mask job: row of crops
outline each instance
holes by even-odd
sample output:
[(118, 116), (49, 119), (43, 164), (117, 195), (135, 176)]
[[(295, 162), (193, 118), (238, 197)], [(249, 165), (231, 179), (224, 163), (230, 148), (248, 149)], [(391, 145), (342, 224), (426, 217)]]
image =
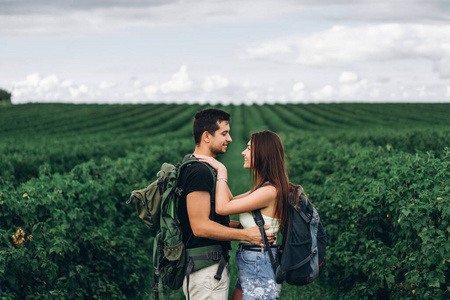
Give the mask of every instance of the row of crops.
[[(105, 105), (27, 104), (0, 108), (0, 293), (2, 299), (147, 299), (152, 297), (150, 282), (152, 274), (152, 231), (139, 222), (132, 206), (124, 204), (131, 190), (145, 186), (153, 180), (162, 162), (176, 162), (194, 147), (191, 132), (193, 116), (204, 105)], [(241, 154), (252, 131), (270, 129), (280, 134), (285, 146), (289, 175), (292, 182), (301, 184), (319, 210), (329, 238), (326, 272), (316, 283), (306, 287), (283, 286), (281, 299), (381, 299), (448, 298), (450, 250), (449, 233), (450, 201), (450, 139), (449, 104), (289, 104), (285, 105), (218, 106), (232, 113), (231, 133), (233, 140), (226, 154), (220, 158), (229, 169), (231, 190), (237, 194), (249, 189), (249, 174), (242, 169), (243, 160)], [(231, 263), (232, 283), (236, 276), (236, 267)], [(176, 292), (170, 296), (177, 299), (182, 293)]]
[[(40, 165), (44, 162), (50, 163), (54, 172), (67, 172), (80, 163), (105, 156), (115, 159), (146, 145), (156, 136), (165, 135), (175, 138), (188, 138), (191, 134), (191, 122), (193, 114), (202, 107), (198, 105), (166, 105), (162, 104), (146, 105), (87, 105), (30, 104), (24, 105), (5, 107), (0, 110), (0, 136), (2, 140), (0, 146), (0, 177), (18, 183), (23, 182), (36, 176)], [(355, 142), (382, 146), (389, 144), (407, 152), (437, 150), (443, 149), (448, 143), (448, 122), (445, 116), (448, 111), (448, 105), (440, 104), (374, 104), (370, 105), (356, 104), (328, 104), (316, 105), (231, 106), (227, 109), (233, 112), (233, 131), (241, 127), (242, 138), (247, 139), (251, 131), (270, 129), (279, 133), (287, 133), (320, 136), (336, 142), (347, 144)]]

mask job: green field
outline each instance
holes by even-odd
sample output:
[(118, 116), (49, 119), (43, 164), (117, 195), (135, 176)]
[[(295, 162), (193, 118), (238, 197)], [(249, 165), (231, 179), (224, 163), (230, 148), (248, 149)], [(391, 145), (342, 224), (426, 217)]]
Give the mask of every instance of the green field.
[[(154, 180), (162, 162), (176, 163), (195, 148), (191, 132), (194, 113), (207, 105), (167, 105), (163, 104), (119, 105), (27, 104), (0, 107), (0, 299), (151, 299), (153, 231), (139, 222), (133, 206), (124, 204), (132, 190), (144, 187)], [(450, 104), (353, 104), (309, 104), (217, 106), (232, 113), (231, 134), (233, 141), (220, 159), (228, 168), (230, 188), (235, 195), (249, 189), (250, 175), (244, 168), (241, 153), (253, 131), (268, 129), (278, 133), (284, 142), (290, 180), (301, 185), (317, 207), (329, 238), (324, 275), (307, 287), (283, 286), (282, 299), (448, 299), (450, 294), (449, 278), (450, 244), (449, 240), (450, 200)], [(237, 271), (231, 262), (231, 281), (235, 282)], [(182, 292), (170, 292), (170, 299), (181, 298)], [(16, 233), (20, 227), (24, 234)]]

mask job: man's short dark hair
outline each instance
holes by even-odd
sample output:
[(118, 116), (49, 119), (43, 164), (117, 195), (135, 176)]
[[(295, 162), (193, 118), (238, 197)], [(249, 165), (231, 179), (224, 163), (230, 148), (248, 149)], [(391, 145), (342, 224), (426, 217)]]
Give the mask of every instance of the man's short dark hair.
[(214, 135), (215, 131), (219, 129), (219, 123), (223, 121), (228, 121), (230, 124), (230, 114), (222, 110), (218, 109), (210, 108), (211, 109), (206, 109), (199, 111), (195, 114), (193, 126), (193, 133), (196, 145), (200, 144), (202, 134), (206, 131), (213, 135)]

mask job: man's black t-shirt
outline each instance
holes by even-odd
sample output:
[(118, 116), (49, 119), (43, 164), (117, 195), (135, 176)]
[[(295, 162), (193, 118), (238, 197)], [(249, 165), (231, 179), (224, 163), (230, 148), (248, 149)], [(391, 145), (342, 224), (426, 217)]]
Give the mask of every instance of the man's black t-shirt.
[[(193, 235), (187, 212), (186, 200), (186, 196), (190, 193), (197, 191), (206, 191), (210, 193), (212, 192), (214, 182), (213, 176), (209, 168), (201, 163), (193, 162), (185, 165), (181, 171), (178, 183), (178, 185), (182, 190), (181, 196), (178, 203), (178, 214), (181, 226), (183, 237), (183, 241), (188, 249), (212, 245), (222, 245), (224, 251), (230, 249), (230, 241), (220, 241), (212, 240), (207, 238), (197, 237)], [(215, 207), (212, 207), (213, 211), (213, 221), (214, 221), (225, 226), (229, 226), (229, 217), (218, 215), (215, 211)]]

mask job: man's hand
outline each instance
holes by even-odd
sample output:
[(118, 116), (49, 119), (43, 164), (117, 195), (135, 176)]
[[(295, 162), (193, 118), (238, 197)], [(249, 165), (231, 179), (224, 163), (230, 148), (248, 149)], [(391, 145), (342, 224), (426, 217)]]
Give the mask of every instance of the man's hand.
[[(245, 230), (247, 238), (245, 239), (249, 242), (255, 245), (263, 247), (265, 246), (258, 226), (256, 226)], [(273, 243), (275, 239), (275, 234), (273, 233), (266, 233), (269, 243)], [(270, 226), (265, 224), (264, 229), (266, 230), (270, 228)]]

